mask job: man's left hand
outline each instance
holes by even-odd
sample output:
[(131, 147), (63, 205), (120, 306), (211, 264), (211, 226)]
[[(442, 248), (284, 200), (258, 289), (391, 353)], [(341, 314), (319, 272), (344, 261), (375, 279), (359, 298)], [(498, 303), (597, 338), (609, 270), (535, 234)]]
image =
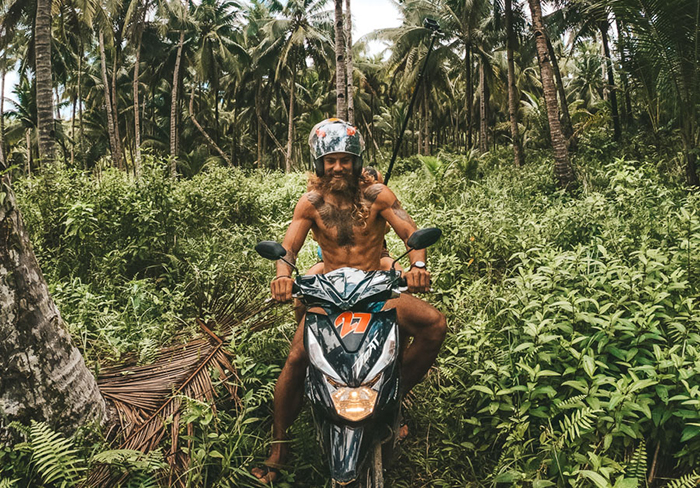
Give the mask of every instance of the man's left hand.
[(409, 292), (415, 293), (430, 292), (430, 273), (425, 268), (413, 267), (405, 274), (405, 276)]

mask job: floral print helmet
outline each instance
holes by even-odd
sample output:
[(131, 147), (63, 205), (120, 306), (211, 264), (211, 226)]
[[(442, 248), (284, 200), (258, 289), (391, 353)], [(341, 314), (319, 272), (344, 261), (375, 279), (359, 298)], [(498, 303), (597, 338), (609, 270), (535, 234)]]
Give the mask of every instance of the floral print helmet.
[(336, 118), (329, 118), (315, 125), (311, 131), (309, 138), (309, 144), (311, 152), (312, 164), (317, 176), (321, 177), (324, 173), (323, 157), (328, 154), (335, 153), (348, 153), (354, 155), (353, 166), (353, 173), (358, 176), (362, 169), (362, 155), (365, 146), (364, 141), (361, 135), (355, 127), (340, 119)]

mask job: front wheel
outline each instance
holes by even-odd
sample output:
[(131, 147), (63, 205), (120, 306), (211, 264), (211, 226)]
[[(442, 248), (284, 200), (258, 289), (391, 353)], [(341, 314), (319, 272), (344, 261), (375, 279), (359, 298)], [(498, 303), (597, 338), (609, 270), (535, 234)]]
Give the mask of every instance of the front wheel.
[(332, 488), (384, 488), (382, 449), (382, 444), (377, 441), (372, 450), (371, 457), (369, 460), (363, 473), (359, 476), (357, 480), (347, 485), (342, 485), (334, 481), (332, 483)]

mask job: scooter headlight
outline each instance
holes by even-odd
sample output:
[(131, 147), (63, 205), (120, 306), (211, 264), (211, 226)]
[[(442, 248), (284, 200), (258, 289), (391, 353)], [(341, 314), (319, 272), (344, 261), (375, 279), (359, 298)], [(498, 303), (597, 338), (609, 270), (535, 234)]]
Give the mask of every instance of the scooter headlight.
[(368, 386), (361, 386), (357, 388), (341, 387), (331, 394), (332, 401), (338, 415), (350, 421), (360, 421), (372, 414), (375, 406), (378, 393)]

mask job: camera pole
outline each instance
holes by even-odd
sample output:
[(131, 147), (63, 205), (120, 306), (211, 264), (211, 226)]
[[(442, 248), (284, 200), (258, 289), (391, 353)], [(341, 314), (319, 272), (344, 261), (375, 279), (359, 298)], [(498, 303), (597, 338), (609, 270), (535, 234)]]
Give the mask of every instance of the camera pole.
[(405, 132), (412, 113), (413, 108), (428, 62), (428, 60), (433, 49), (434, 43), (438, 33), (439, 33), (439, 24), (434, 20), (427, 17), (424, 21), (424, 27), (432, 31), (429, 48), (421, 70), (418, 77), (408, 109), (398, 140), (394, 148), (390, 163), (384, 179), (384, 184), (388, 185), (392, 169), (394, 164)]

